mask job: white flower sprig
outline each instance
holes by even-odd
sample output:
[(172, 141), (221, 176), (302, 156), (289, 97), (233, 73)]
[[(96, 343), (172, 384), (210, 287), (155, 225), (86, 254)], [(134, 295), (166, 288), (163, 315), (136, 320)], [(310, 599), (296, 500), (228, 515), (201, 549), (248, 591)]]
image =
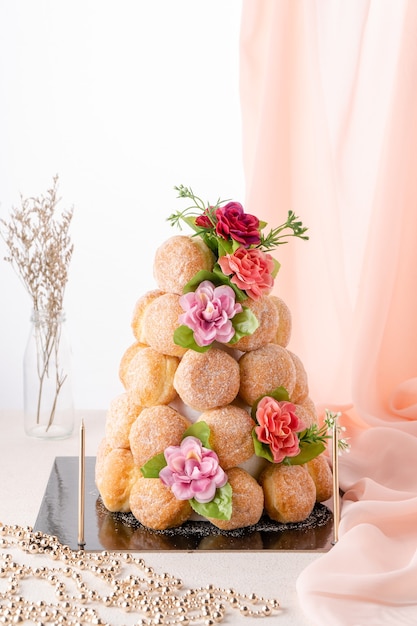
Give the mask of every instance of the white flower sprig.
[(336, 412), (336, 413), (326, 409), (324, 422), (328, 430), (332, 430), (336, 427), (336, 433), (338, 441), (338, 445), (339, 453), (344, 452), (350, 452), (350, 445), (348, 442), (348, 438), (340, 436), (347, 430), (344, 426), (340, 426), (338, 422), (341, 416), (341, 412)]

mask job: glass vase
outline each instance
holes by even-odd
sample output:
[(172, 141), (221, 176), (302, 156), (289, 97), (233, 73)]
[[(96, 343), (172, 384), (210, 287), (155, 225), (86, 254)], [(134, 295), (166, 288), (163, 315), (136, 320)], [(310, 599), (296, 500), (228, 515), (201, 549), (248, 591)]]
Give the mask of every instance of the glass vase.
[(46, 312), (34, 310), (31, 317), (31, 328), (24, 356), (24, 425), (26, 434), (33, 437), (48, 439), (62, 439), (70, 436), (74, 426), (74, 417), (71, 372), (71, 352), (65, 329), (65, 315), (62, 311), (59, 315), (49, 316)]

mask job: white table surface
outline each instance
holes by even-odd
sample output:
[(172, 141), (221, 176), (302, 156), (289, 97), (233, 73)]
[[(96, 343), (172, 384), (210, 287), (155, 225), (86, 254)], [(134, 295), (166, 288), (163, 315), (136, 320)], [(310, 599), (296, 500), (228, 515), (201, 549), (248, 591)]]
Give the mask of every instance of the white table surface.
[[(202, 586), (211, 583), (227, 588), (233, 588), (242, 593), (254, 592), (265, 597), (278, 599), (283, 610), (277, 615), (263, 619), (246, 618), (229, 611), (223, 624), (240, 624), (248, 626), (276, 624), (284, 626), (313, 626), (311, 622), (303, 612), (296, 594), (296, 580), (300, 572), (321, 554), (316, 552), (306, 552), (265, 551), (261, 552), (212, 552), (147, 552), (143, 555), (147, 563), (160, 572), (166, 571), (182, 579), (186, 587)], [(0, 522), (5, 524), (34, 525), (45, 490), (55, 456), (79, 456), (79, 428), (81, 417), (84, 418), (86, 433), (86, 456), (95, 456), (98, 444), (104, 434), (105, 413), (101, 411), (77, 412), (73, 436), (65, 440), (55, 441), (45, 441), (26, 437), (23, 428), (23, 417), (20, 411), (0, 410)], [(116, 617), (113, 611), (111, 624), (127, 626), (127, 618), (125, 612)]]

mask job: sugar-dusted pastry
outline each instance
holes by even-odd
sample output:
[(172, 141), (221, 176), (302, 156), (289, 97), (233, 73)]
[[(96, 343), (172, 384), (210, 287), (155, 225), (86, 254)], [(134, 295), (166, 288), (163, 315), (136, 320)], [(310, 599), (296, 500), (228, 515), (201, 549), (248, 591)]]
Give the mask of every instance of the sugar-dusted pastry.
[(125, 373), (124, 380), (125, 388), (134, 403), (143, 407), (147, 407), (159, 404), (168, 404), (177, 396), (173, 385), (174, 377), (179, 361), (177, 357), (170, 356), (162, 354), (150, 347), (146, 347), (139, 350), (130, 361)]
[(169, 446), (178, 446), (181, 442), (185, 430), (191, 425), (189, 421), (175, 410), (169, 406), (163, 405), (151, 406), (153, 407), (144, 408), (132, 426), (130, 432), (130, 448), (132, 452), (135, 463), (140, 467), (154, 456), (162, 452)]
[(323, 502), (327, 500), (332, 496), (333, 490), (333, 478), (329, 463), (325, 455), (321, 454), (310, 461), (305, 465), (315, 484), (316, 490), (316, 498), (317, 502)]
[(275, 305), (278, 311), (279, 319), (277, 330), (275, 337), (270, 341), (279, 345), (286, 348), (290, 342), (292, 326), (292, 318), (291, 313), (289, 308), (283, 300), (277, 296), (271, 295), (270, 298)]
[(184, 286), (201, 270), (206, 270), (211, 271), (214, 264), (214, 255), (201, 238), (178, 235), (172, 237), (166, 241), (157, 249), (154, 260), (154, 276), (159, 288), (164, 291), (182, 295)]
[(253, 300), (249, 298), (242, 303), (242, 305), (251, 309), (258, 321), (259, 325), (253, 334), (242, 337), (239, 341), (232, 345), (233, 348), (244, 352), (254, 350), (273, 341), (277, 333), (279, 320), (278, 311), (272, 300), (268, 296), (264, 296), (257, 300)]
[(260, 477), (260, 483), (263, 488), (265, 499), (265, 509), (270, 518), (276, 521), (284, 523), (299, 522), (308, 518), (314, 507), (316, 500), (316, 490), (314, 482), (305, 466), (299, 465), (270, 464), (263, 472)]
[(240, 386), (239, 395), (250, 407), (260, 396), (272, 391), (281, 386), (285, 388), (291, 398), (296, 382), (296, 370), (292, 359), (285, 348), (274, 344), (268, 344), (259, 349), (243, 354), (239, 361), (240, 375)]
[(142, 408), (133, 402), (131, 398), (126, 392), (116, 397), (111, 401), (106, 415), (105, 436), (108, 444), (113, 448), (124, 448), (128, 449), (130, 447), (129, 440), (130, 428), (140, 413)]
[(127, 348), (122, 356), (119, 367), (119, 378), (122, 383), (124, 387), (126, 387), (125, 382), (126, 373), (128, 369), (130, 362), (140, 349), (148, 346), (143, 343), (139, 342), (135, 342), (135, 343), (131, 345)]
[(130, 508), (134, 516), (142, 525), (155, 530), (163, 530), (181, 525), (191, 516), (192, 510), (191, 506), (188, 500), (179, 500), (175, 498), (170, 489), (163, 484), (159, 479), (141, 477), (135, 482), (130, 493)]
[(303, 364), (300, 358), (295, 354), (291, 351), (287, 350), (294, 364), (296, 373), (296, 378), (295, 385), (293, 391), (291, 395), (291, 401), (296, 404), (304, 401), (308, 395), (309, 391), (307, 374)]
[(233, 401), (239, 390), (239, 366), (235, 359), (224, 351), (216, 348), (212, 348), (203, 354), (189, 349), (182, 359), (175, 373), (174, 386), (182, 401), (194, 409), (202, 411), (213, 408), (225, 406)]
[(198, 421), (205, 421), (208, 425), (210, 429), (210, 447), (215, 450), (218, 456), (220, 465), (224, 470), (239, 465), (251, 458), (254, 453), (252, 434), (251, 434), (255, 424), (248, 412), (242, 408), (231, 405), (206, 411), (201, 414)]
[(301, 419), (306, 426), (307, 427), (318, 423), (318, 417), (317, 412), (315, 406), (313, 402), (308, 395), (301, 403), (295, 403), (297, 416)]
[(175, 344), (173, 339), (174, 331), (179, 327), (179, 316), (184, 312), (179, 303), (180, 296), (173, 293), (166, 293), (154, 299), (149, 305), (144, 312), (142, 326), (144, 335), (149, 346), (162, 353), (167, 355), (180, 357), (185, 354), (186, 349)]
[(145, 333), (143, 329), (143, 318), (145, 310), (154, 299), (160, 296), (165, 292), (159, 289), (154, 289), (143, 294), (137, 301), (135, 305), (132, 317), (131, 326), (134, 335), (137, 341), (143, 343), (147, 344), (147, 341)]
[(132, 454), (130, 450), (120, 448), (114, 449), (110, 447), (105, 439), (103, 439), (97, 452), (95, 471), (95, 480), (105, 507), (112, 512), (128, 512), (130, 509), (129, 501), (131, 488), (140, 476), (140, 469), (135, 465)]
[(224, 520), (213, 518), (208, 518), (212, 524), (223, 530), (229, 530), (246, 527), (256, 524), (262, 515), (264, 506), (264, 496), (262, 488), (254, 478), (249, 473), (242, 469), (237, 467), (227, 470), (228, 481), (232, 488), (232, 515), (230, 520)]

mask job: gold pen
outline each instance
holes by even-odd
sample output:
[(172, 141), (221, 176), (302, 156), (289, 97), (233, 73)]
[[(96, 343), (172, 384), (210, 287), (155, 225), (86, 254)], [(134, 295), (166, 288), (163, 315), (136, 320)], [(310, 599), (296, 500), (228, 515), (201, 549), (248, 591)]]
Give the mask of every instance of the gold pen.
[(333, 427), (332, 451), (333, 479), (333, 506), (334, 528), (334, 537), (333, 542), (334, 544), (338, 542), (338, 536), (340, 516), (339, 482), (338, 473), (338, 453), (339, 449), (338, 430), (337, 420), (334, 420)]
[(78, 516), (78, 545), (82, 548), (85, 544), (84, 536), (85, 492), (85, 432), (84, 421), (82, 418), (80, 427), (79, 456), (79, 485)]

